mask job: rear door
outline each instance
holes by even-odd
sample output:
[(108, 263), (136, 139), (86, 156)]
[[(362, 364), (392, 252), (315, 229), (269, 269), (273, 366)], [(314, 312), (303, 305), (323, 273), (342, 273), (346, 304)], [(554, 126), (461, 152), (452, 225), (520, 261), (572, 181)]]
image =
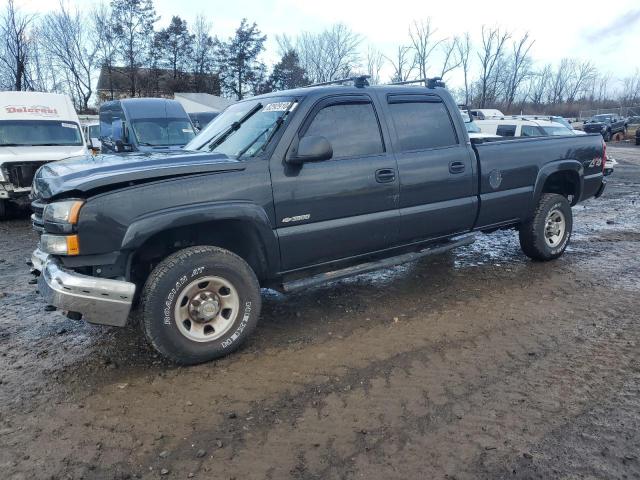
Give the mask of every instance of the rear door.
[(314, 105), (296, 133), (299, 139), (305, 136), (323, 136), (332, 144), (333, 158), (324, 161), (307, 162), (300, 166), (292, 166), (273, 155), (271, 162), (271, 170), (278, 236), (280, 240), (282, 269), (287, 271), (372, 252), (394, 246), (398, 232), (398, 178), (395, 158), (388, 150), (388, 133), (379, 120), (376, 108), (368, 95), (340, 95), (323, 99)]
[(449, 111), (442, 99), (434, 94), (387, 95), (388, 116), (394, 132), (394, 145), (400, 177), (400, 242), (407, 243), (440, 237), (470, 230), (474, 223), (477, 209), (476, 164), (475, 155), (461, 132), (457, 132)]

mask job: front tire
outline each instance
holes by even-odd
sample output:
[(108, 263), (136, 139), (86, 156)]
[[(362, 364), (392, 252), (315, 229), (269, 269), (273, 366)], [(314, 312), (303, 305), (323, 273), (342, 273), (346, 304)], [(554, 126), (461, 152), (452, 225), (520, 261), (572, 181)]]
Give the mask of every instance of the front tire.
[(519, 233), (520, 245), (525, 254), (534, 260), (545, 261), (556, 259), (564, 253), (572, 232), (572, 210), (568, 201), (563, 195), (545, 193), (541, 197), (532, 217), (520, 226)]
[(2, 220), (6, 219), (7, 215), (7, 200), (1, 199), (0, 200), (0, 220)]
[(255, 273), (244, 260), (231, 252), (217, 247), (207, 246), (185, 248), (169, 256), (154, 269), (146, 282), (141, 298), (142, 327), (147, 340), (160, 353), (177, 364), (190, 365), (205, 362), (227, 355), (237, 349), (256, 327), (261, 307), (260, 288)]

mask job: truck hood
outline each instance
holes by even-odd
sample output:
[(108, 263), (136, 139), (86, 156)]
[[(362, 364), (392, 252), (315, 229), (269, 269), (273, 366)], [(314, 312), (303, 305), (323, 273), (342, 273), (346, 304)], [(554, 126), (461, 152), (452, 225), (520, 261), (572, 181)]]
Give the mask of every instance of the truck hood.
[(32, 198), (46, 200), (66, 193), (85, 194), (93, 190), (100, 189), (118, 188), (124, 184), (139, 183), (151, 180), (195, 174), (243, 170), (246, 162), (229, 159), (226, 155), (216, 153), (180, 152), (172, 153), (136, 153), (124, 155), (101, 155), (95, 156), (87, 155), (43, 165), (36, 173), (32, 187)]
[(77, 145), (75, 146), (35, 146), (13, 147), (0, 147), (0, 164), (4, 164), (14, 162), (28, 162), (35, 161), (44, 162), (61, 160), (66, 158), (87, 155), (86, 147)]

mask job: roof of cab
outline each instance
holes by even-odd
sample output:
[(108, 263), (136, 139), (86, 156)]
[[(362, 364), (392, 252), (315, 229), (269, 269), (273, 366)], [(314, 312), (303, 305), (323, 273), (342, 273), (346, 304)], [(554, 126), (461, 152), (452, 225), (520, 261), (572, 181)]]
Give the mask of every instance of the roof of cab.
[(376, 92), (393, 93), (415, 93), (419, 92), (428, 93), (436, 93), (438, 89), (431, 89), (423, 86), (409, 85), (374, 85), (362, 87), (357, 87), (350, 85), (330, 85), (326, 86), (316, 86), (302, 87), (288, 90), (276, 91), (248, 98), (242, 101), (249, 100), (263, 99), (277, 97), (307, 97), (336, 94), (365, 94), (372, 91)]

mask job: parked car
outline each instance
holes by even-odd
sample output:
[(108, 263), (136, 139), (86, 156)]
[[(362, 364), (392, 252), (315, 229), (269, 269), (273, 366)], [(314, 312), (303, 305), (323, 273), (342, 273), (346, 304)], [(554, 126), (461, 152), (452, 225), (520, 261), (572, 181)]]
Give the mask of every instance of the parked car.
[(476, 123), (485, 134), (494, 134), (503, 137), (525, 137), (548, 136), (561, 136), (574, 135), (573, 131), (560, 124), (546, 120), (536, 120), (515, 116), (497, 119), (479, 120)]
[(440, 253), (473, 242), (473, 233), (517, 228), (523, 253), (538, 261), (554, 260), (563, 254), (570, 238), (573, 223), (571, 205), (603, 193), (604, 140), (593, 135), (529, 138), (472, 144), (455, 102), (444, 87), (368, 86), (359, 80), (356, 86), (322, 86), (275, 92), (247, 99), (232, 105), (179, 152), (172, 155), (105, 156), (44, 165), (34, 179), (33, 226), (42, 235), (31, 259), (42, 297), (69, 316), (101, 324), (124, 326), (134, 305), (147, 340), (161, 353), (179, 364), (194, 364), (232, 353), (254, 331), (261, 309), (260, 286), (289, 292), (306, 289), (314, 285)]
[(83, 134), (87, 144), (87, 148), (95, 154), (99, 153), (101, 148), (101, 143), (99, 139), (100, 135), (100, 125), (99, 121), (93, 121), (89, 122), (82, 122), (82, 128)]
[(578, 135), (582, 135), (587, 133), (583, 131), (573, 128), (572, 124), (565, 118), (561, 116), (547, 115), (524, 115), (521, 117), (525, 119), (536, 120), (544, 120), (559, 124), (570, 130), (573, 134)]
[(28, 197), (35, 172), (43, 164), (65, 158), (82, 155), (87, 153), (77, 114), (69, 97), (65, 95), (36, 92), (0, 92), (0, 219), (6, 216), (7, 202), (24, 200)]
[(640, 128), (637, 128), (635, 132), (635, 143), (636, 145), (640, 145)]
[(594, 115), (591, 119), (584, 123), (583, 129), (587, 133), (600, 133), (603, 137), (605, 141), (609, 141), (617, 133), (625, 133), (627, 127), (626, 120), (613, 114), (600, 114), (598, 115)]
[(128, 152), (146, 152), (168, 150), (179, 150), (193, 138), (196, 133), (189, 117), (180, 103), (174, 100), (158, 98), (132, 98), (107, 102), (102, 105), (99, 112), (100, 126), (100, 141), (103, 152), (121, 153)]
[(471, 115), (474, 119), (481, 120), (504, 117), (504, 114), (500, 110), (494, 109), (471, 109), (470, 111)]
[(474, 121), (468, 110), (462, 109), (461, 107), (460, 111), (467, 133), (470, 139), (476, 138), (477, 139), (485, 139), (489, 140), (493, 139), (497, 139), (501, 138), (497, 135), (485, 133), (478, 126)]

